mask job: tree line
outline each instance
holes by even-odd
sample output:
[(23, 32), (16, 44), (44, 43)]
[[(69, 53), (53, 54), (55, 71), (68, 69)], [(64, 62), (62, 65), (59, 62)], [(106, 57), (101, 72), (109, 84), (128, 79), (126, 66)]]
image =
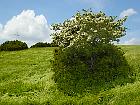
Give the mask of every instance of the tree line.
[[(18, 40), (15, 40), (11, 41), (7, 41), (1, 44), (0, 47), (0, 51), (14, 51), (28, 49), (28, 45), (24, 42)], [(44, 47), (57, 47), (59, 46), (54, 43), (53, 42), (49, 43), (45, 42), (46, 43), (42, 42), (37, 42), (37, 43), (31, 46), (30, 48)]]

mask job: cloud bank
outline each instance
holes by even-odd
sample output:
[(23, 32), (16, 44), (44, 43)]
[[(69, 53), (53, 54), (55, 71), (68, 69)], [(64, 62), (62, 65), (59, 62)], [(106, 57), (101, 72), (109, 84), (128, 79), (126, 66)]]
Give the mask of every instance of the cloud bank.
[(34, 43), (41, 41), (42, 42), (50, 42), (51, 40), (50, 36), (51, 32), (50, 28), (45, 17), (42, 15), (36, 15), (34, 11), (32, 10), (23, 10), (19, 15), (15, 16), (6, 23), (6, 25), (2, 26), (4, 25), (0, 24), (0, 43), (2, 43), (7, 40), (17, 40), (15, 39), (20, 40), (26, 42), (29, 46), (33, 44)]
[(127, 16), (131, 16), (135, 14), (137, 14), (137, 13), (133, 8), (129, 8), (129, 9), (122, 11), (120, 15), (121, 18)]

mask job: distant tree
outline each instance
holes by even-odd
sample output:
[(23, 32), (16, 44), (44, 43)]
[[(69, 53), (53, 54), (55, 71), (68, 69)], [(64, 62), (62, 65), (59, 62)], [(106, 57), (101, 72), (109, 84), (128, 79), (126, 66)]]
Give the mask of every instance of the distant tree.
[(7, 41), (2, 44), (1, 43), (0, 50), (1, 51), (12, 51), (21, 50), (28, 49), (28, 47), (26, 43), (25, 42), (17, 41), (19, 40), (16, 40), (12, 41)]
[(44, 47), (59, 47), (57, 45), (52, 42), (53, 43), (46, 43), (48, 42), (42, 43), (44, 42), (39, 42), (35, 44), (30, 47), (31, 48)]
[(48, 43), (39, 42), (31, 46), (31, 48), (42, 47), (48, 47)]

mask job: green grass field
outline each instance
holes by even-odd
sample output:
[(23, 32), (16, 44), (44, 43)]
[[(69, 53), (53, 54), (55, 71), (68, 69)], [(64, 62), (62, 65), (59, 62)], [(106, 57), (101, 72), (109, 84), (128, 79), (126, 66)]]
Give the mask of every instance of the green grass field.
[(134, 83), (128, 83), (122, 86), (116, 86), (112, 88), (107, 90), (103, 90), (95, 94), (94, 93), (85, 93), (85, 95), (72, 96), (68, 96), (58, 90), (56, 85), (54, 81), (52, 79), (53, 72), (51, 70), (51, 65), (50, 60), (54, 59), (53, 58), (53, 52), (54, 48), (36, 48), (25, 50), (20, 51), (4, 52), (0, 52), (0, 105), (140, 105), (140, 46), (121, 46), (122, 48), (126, 53), (125, 55), (129, 63), (134, 69), (136, 76)]

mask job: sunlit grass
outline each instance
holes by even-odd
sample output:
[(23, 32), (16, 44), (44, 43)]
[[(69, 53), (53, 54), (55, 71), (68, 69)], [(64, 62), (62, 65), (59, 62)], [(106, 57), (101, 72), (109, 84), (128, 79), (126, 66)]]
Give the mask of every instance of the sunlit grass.
[(50, 60), (53, 59), (53, 52), (54, 48), (36, 48), (25, 50), (20, 51), (4, 52), (0, 52), (0, 105), (100, 105), (134, 105), (139, 105), (140, 103), (140, 46), (121, 46), (124, 50), (126, 53), (125, 55), (130, 65), (134, 68), (136, 76), (136, 81), (133, 83), (129, 83), (125, 85), (121, 86), (117, 86), (112, 88), (109, 90), (103, 90), (96, 94), (89, 93), (85, 93), (85, 95), (72, 96), (68, 96), (59, 91), (58, 90), (53, 80), (52, 79), (53, 72), (51, 70), (51, 65)]

